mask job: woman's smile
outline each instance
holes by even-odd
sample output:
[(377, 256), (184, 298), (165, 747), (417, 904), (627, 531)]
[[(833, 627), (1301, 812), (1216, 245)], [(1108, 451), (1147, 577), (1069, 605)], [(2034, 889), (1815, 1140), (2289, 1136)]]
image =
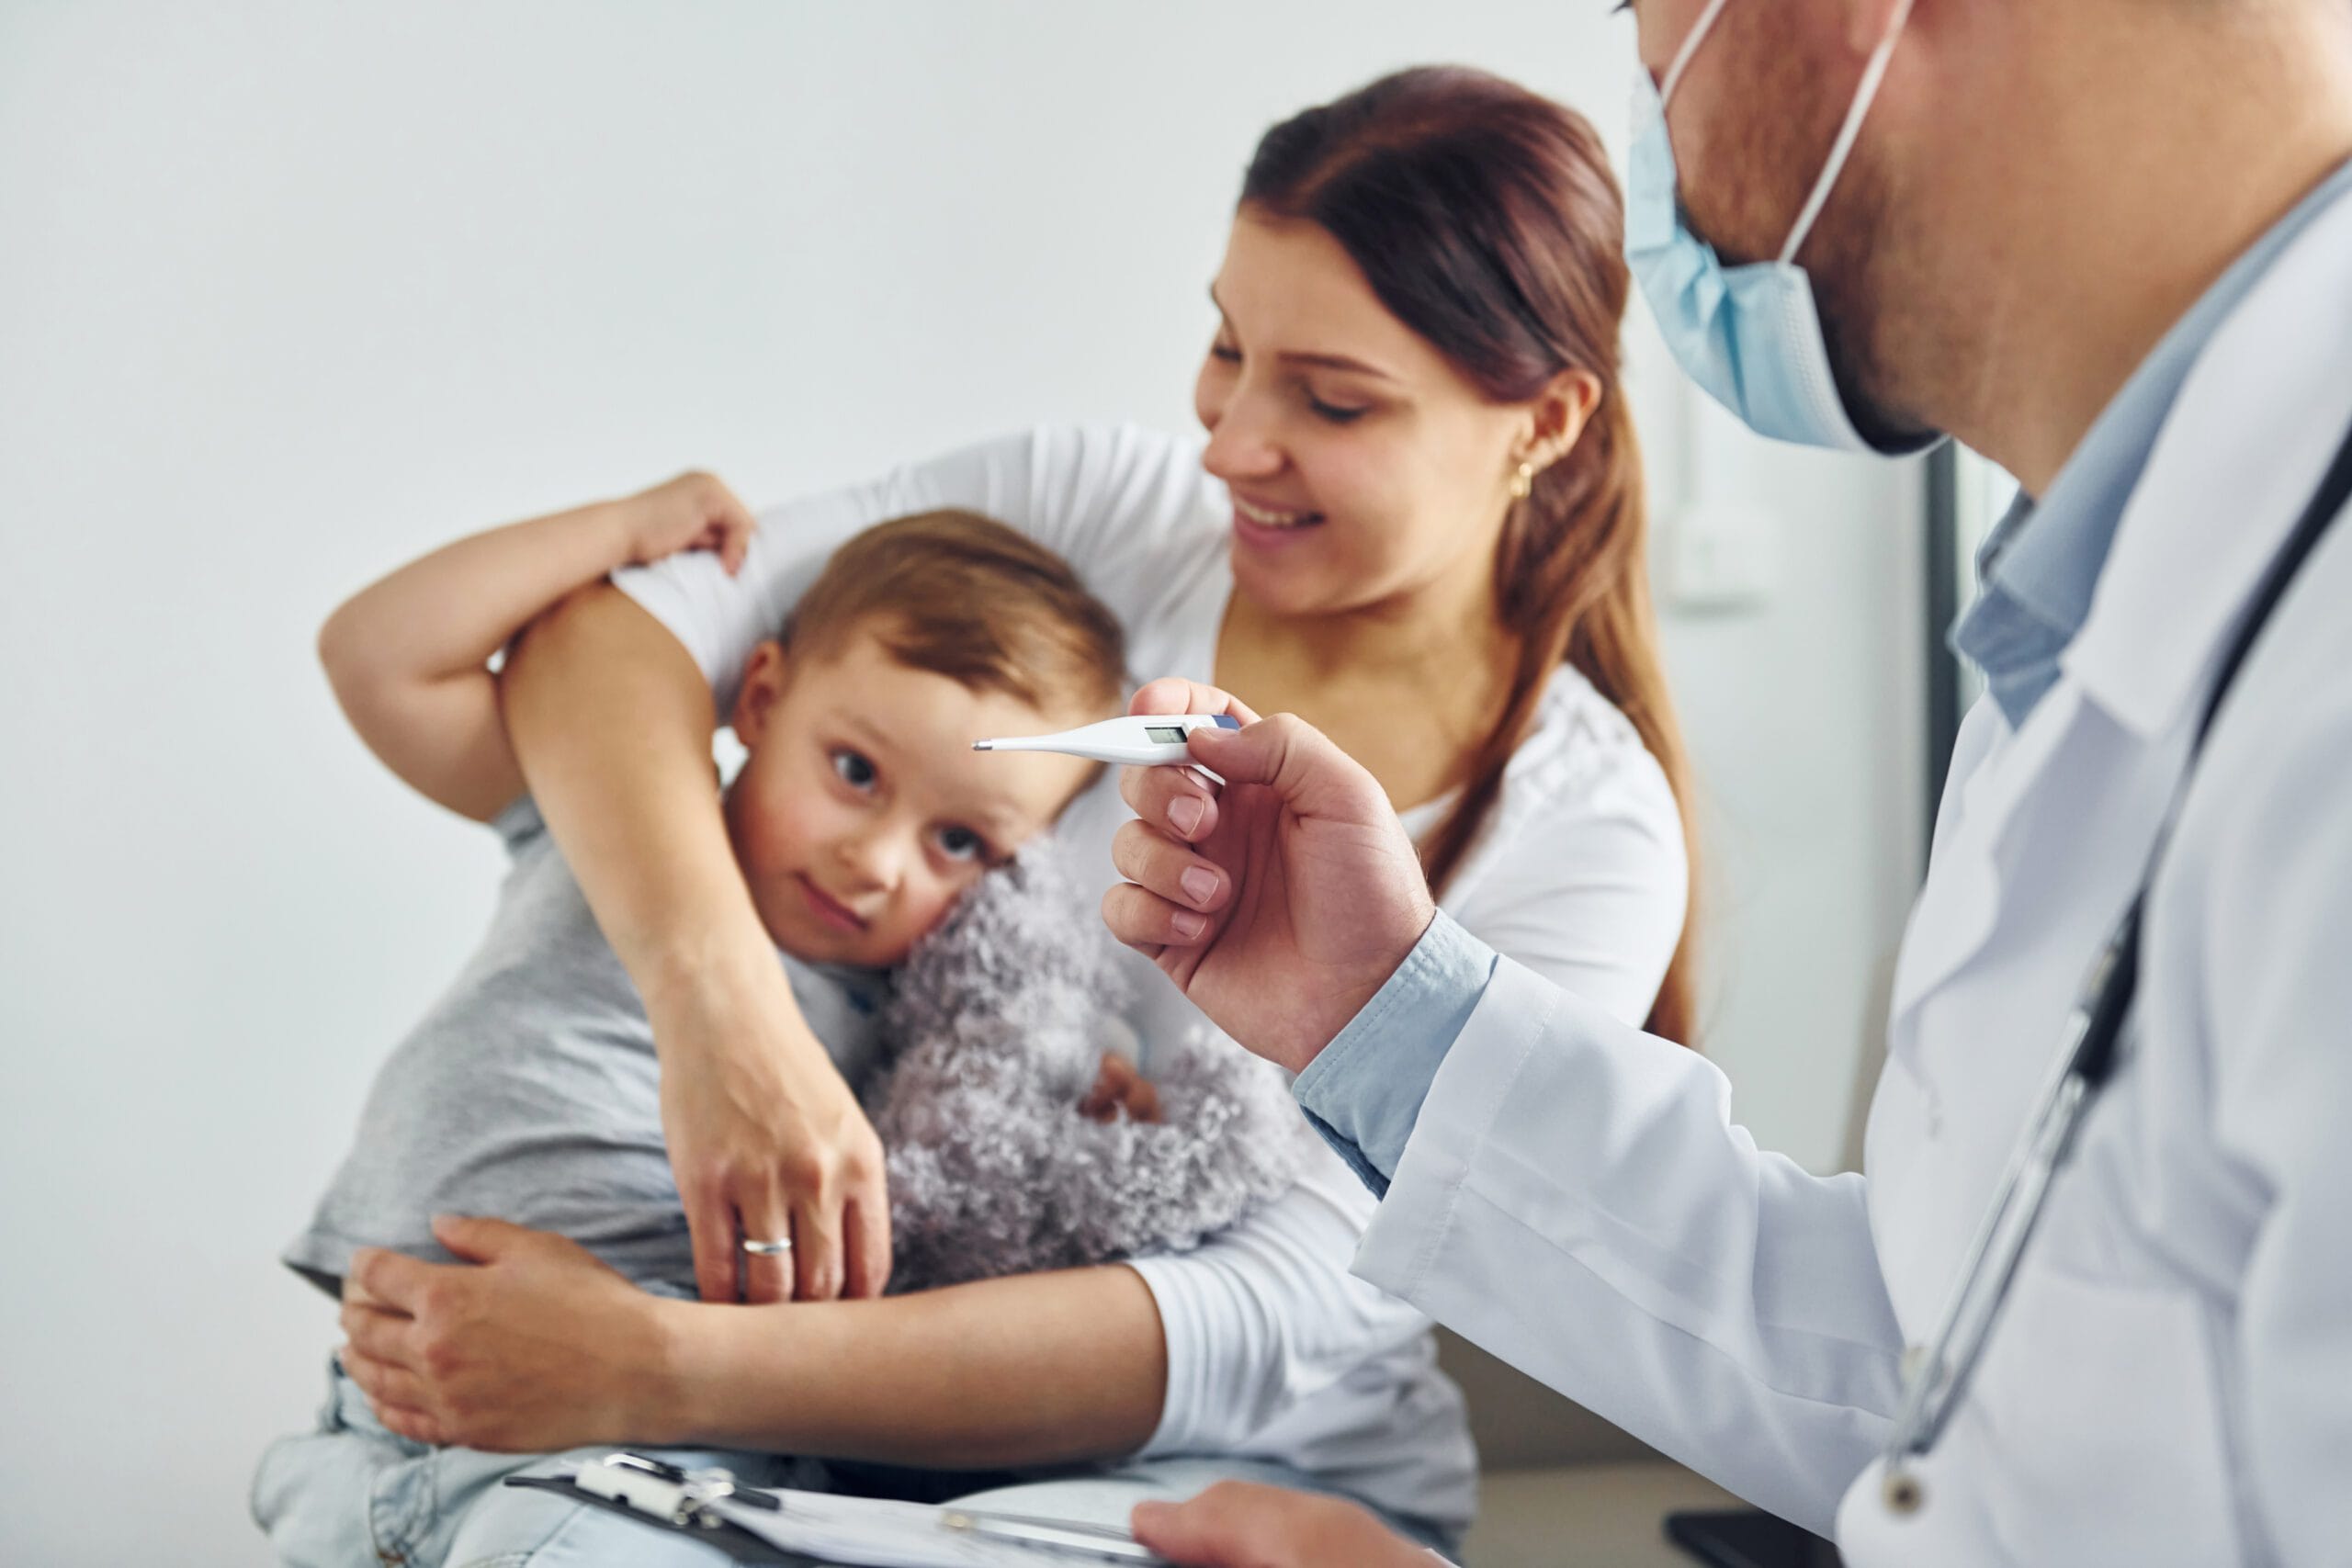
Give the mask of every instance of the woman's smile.
[(1317, 512), (1283, 509), (1254, 502), (1236, 491), (1231, 493), (1237, 511), (1244, 520), (1260, 526), (1278, 529), (1303, 526), (1322, 521), (1322, 513)]
[(1254, 502), (1237, 491), (1229, 491), (1234, 508), (1234, 525), (1237, 541), (1257, 549), (1280, 548), (1295, 543), (1307, 532), (1319, 526), (1325, 520), (1323, 513), (1278, 508)]

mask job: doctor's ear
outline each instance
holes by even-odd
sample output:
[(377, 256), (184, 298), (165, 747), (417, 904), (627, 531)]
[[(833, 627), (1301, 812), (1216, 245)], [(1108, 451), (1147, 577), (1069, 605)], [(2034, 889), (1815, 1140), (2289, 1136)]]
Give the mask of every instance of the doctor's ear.
[(745, 747), (758, 746), (788, 685), (790, 670), (788, 657), (781, 642), (770, 638), (758, 644), (746, 662), (729, 724)]
[(1603, 396), (1600, 379), (1589, 371), (1573, 369), (1561, 372), (1527, 406), (1529, 423), (1513, 454), (1513, 462), (1524, 462), (1539, 472), (1560, 460), (1574, 448)]

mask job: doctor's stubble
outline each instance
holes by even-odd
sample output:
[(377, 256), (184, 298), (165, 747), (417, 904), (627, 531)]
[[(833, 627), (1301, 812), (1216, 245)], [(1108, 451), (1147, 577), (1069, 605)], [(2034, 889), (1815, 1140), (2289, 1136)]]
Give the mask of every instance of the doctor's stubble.
[[(1806, 0), (1732, 0), (1689, 65), (1668, 111), (1684, 207), (1693, 231), (1731, 265), (1776, 260), (1821, 173), (1861, 79), (1869, 48), (1853, 48), (1844, 35), (1840, 6)], [(1898, 43), (1888, 84), (1871, 110), (1846, 165), (1795, 261), (1811, 278), (1826, 351), (1855, 428), (1872, 442), (1891, 443), (1926, 428), (1895, 367), (1935, 362), (1937, 350), (1916, 344), (1923, 330), (1941, 338), (1927, 313), (1905, 310), (1902, 301), (1927, 288), (1913, 233), (1901, 220), (1903, 205), (1890, 147), (1888, 107), (1906, 41)]]

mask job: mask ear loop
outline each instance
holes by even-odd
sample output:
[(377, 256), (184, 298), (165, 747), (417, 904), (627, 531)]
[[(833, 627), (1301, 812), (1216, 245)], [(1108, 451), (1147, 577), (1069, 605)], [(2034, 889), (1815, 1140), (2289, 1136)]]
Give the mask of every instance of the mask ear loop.
[(1778, 260), (1782, 266), (1792, 263), (1829, 197), (1859, 136), (1860, 130), (1883, 81), (1911, 10), (1913, 0), (1900, 0), (1885, 34), (1869, 60), (1854, 102), (1848, 114), (1826, 165)]
[(1661, 104), (1668, 103), (1699, 47), (1709, 34), (1729, 0), (1711, 0), (1669, 63), (1659, 90)]

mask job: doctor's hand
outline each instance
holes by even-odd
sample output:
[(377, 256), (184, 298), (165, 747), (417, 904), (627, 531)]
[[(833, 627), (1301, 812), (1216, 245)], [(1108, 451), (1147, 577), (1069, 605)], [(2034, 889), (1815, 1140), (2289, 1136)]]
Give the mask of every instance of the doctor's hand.
[(1162, 680), (1137, 692), (1131, 713), (1229, 713), (1245, 723), (1241, 730), (1196, 729), (1189, 739), (1192, 758), (1227, 781), (1217, 792), (1184, 767), (1129, 768), (1122, 775), (1122, 794), (1139, 818), (1123, 826), (1114, 842), (1114, 864), (1128, 881), (1105, 896), (1103, 917), (1116, 938), (1149, 956), (1213, 1021), (1251, 1051), (1297, 1073), (1376, 993), (1416, 945), (1436, 912), (1415, 847), (1376, 780), (1327, 738), (1293, 716), (1261, 719), (1227, 694), (1182, 680)]
[(1445, 1560), (1395, 1535), (1360, 1505), (1257, 1484), (1229, 1482), (1217, 1484), (1183, 1504), (1144, 1503), (1134, 1509), (1130, 1528), (1138, 1541), (1173, 1562), (1202, 1568), (1303, 1568), (1306, 1565), (1347, 1564), (1353, 1568), (1434, 1568)]
[(568, 1239), (501, 1222), (444, 1215), (433, 1222), (435, 1237), (465, 1263), (441, 1266), (380, 1248), (356, 1252), (345, 1280), (341, 1318), (346, 1339), (341, 1362), (387, 1428), (412, 1440), (501, 1451), (553, 1451), (596, 1442), (661, 1442), (664, 1416), (656, 1407), (667, 1359), (662, 1303)]

